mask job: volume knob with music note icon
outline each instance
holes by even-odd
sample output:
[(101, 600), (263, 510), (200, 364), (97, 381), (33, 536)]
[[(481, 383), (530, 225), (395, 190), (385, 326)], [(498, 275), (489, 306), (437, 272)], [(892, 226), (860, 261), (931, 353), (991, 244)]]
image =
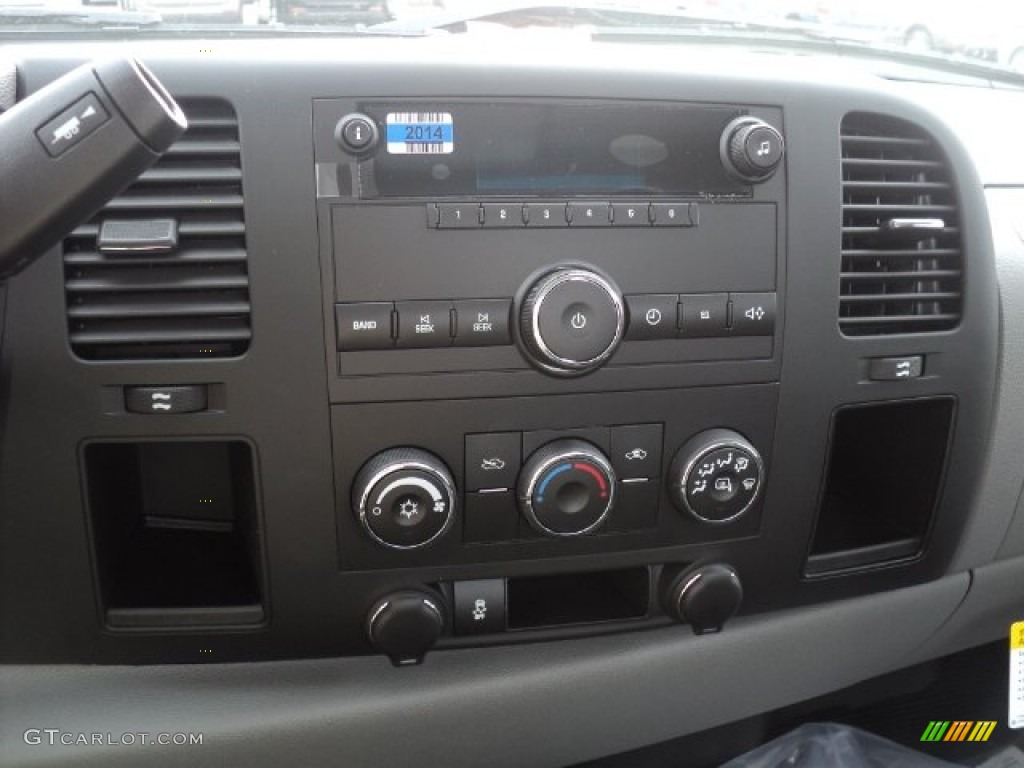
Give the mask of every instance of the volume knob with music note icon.
[(721, 153), (723, 163), (730, 174), (745, 182), (756, 183), (765, 181), (773, 175), (782, 163), (785, 150), (785, 144), (781, 133), (774, 127), (763, 120), (747, 116), (739, 118), (731, 122), (723, 133), (721, 144)]

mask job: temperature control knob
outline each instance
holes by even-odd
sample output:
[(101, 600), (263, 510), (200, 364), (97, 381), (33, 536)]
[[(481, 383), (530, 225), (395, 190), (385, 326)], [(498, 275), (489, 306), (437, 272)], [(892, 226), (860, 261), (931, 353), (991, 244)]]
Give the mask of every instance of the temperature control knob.
[(691, 513), (704, 522), (723, 523), (735, 520), (748, 510), (759, 495), (764, 479), (764, 467), (759, 453), (743, 436), (731, 430), (713, 429), (699, 434), (689, 440), (675, 455), (669, 471), (670, 493), (678, 508)]
[(625, 318), (621, 292), (610, 280), (589, 269), (564, 266), (541, 277), (528, 289), (520, 310), (520, 333), (526, 348), (536, 364), (546, 372), (558, 375), (580, 375), (596, 369), (610, 358), (622, 340)]
[(549, 536), (568, 537), (587, 534), (597, 529), (605, 520), (613, 505), (615, 493), (615, 474), (609, 462), (602, 452), (588, 442), (576, 439), (563, 439), (548, 444), (536, 451), (527, 461), (520, 476), (518, 491), (520, 507), (525, 517), (538, 532)]
[(773, 175), (782, 162), (785, 150), (784, 139), (778, 130), (763, 120), (748, 116), (735, 119), (727, 126), (722, 136), (721, 149), (723, 163), (731, 174), (746, 182), (758, 183), (766, 180)]
[(455, 512), (455, 489), (451, 474), (443, 462), (434, 455), (416, 448), (396, 448), (378, 454), (365, 464), (356, 477), (352, 491), (352, 503), (361, 523), (370, 536), (380, 544), (395, 549), (410, 549), (426, 545), (441, 536), (451, 525)]

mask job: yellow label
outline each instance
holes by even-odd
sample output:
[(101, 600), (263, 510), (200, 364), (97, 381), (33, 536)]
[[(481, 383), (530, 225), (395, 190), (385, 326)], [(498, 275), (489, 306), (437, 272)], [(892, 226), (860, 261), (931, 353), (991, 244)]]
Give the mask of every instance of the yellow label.
[(1010, 638), (1010, 644), (1011, 650), (1019, 650), (1024, 649), (1024, 621), (1019, 621), (1011, 625)]

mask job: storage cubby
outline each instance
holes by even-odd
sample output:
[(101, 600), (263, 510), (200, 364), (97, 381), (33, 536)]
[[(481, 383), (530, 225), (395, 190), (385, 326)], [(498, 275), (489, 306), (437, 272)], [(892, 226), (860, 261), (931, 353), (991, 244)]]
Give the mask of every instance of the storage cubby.
[(105, 442), (86, 445), (83, 456), (96, 573), (107, 625), (124, 627), (256, 623), (263, 621), (262, 552), (252, 446), (241, 440), (184, 440), (169, 442)]
[(507, 581), (508, 629), (532, 629), (642, 618), (648, 614), (650, 598), (650, 577), (648, 567), (639, 567), (619, 570), (511, 578)]
[(956, 403), (951, 397), (845, 407), (836, 412), (833, 420), (826, 482), (805, 573), (812, 576), (912, 558), (922, 552), (942, 482)]

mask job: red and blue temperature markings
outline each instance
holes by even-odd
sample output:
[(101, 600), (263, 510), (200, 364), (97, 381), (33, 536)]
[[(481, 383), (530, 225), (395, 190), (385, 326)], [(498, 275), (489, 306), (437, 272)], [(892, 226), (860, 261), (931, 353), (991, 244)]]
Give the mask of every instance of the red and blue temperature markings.
[(544, 477), (537, 488), (536, 497), (538, 503), (542, 503), (545, 491), (550, 482), (557, 476), (572, 469), (576, 469), (585, 472), (593, 477), (598, 485), (600, 497), (603, 499), (608, 497), (608, 487), (607, 482), (603, 474), (597, 469), (589, 464), (566, 462), (553, 467)]

